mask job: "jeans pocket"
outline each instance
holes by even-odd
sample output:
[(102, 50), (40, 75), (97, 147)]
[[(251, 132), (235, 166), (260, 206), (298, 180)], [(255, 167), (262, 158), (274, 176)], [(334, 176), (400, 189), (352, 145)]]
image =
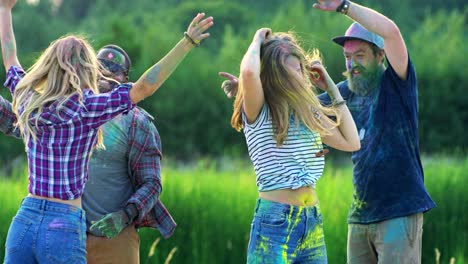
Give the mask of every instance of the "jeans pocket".
[(24, 241), (26, 234), (29, 230), (32, 224), (31, 220), (24, 216), (19, 212), (13, 219), (8, 232), (6, 241), (5, 246), (6, 251), (11, 254), (21, 249), (24, 245), (26, 241)]
[(46, 233), (46, 258), (51, 261), (51, 263), (86, 263), (86, 229), (82, 222), (69, 216), (64, 216), (59, 218), (54, 218), (48, 225)]
[(275, 213), (266, 213), (262, 215), (261, 220), (261, 225), (265, 226), (276, 227), (281, 227), (285, 224), (287, 220), (287, 216), (285, 214)]

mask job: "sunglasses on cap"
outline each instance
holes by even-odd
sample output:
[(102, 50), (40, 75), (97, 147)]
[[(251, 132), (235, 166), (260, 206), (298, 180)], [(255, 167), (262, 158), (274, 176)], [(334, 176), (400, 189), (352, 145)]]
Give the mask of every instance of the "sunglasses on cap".
[(110, 72), (114, 74), (124, 73), (127, 77), (128, 73), (128, 70), (121, 65), (118, 64), (108, 60), (102, 59), (98, 59), (102, 66), (104, 68)]

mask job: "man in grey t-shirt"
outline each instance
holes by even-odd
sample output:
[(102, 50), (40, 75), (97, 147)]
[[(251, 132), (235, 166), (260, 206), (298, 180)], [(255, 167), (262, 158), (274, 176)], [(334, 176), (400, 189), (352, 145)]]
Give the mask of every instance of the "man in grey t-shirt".
[[(86, 213), (88, 235), (87, 240), (87, 257), (88, 263), (139, 263), (139, 240), (136, 229), (140, 227), (151, 227), (159, 229), (162, 235), (167, 238), (173, 233), (176, 225), (169, 213), (159, 199), (162, 188), (162, 184), (160, 175), (161, 145), (159, 134), (152, 121), (154, 119), (141, 108), (135, 108), (126, 114), (119, 115), (103, 126), (103, 134), (106, 150), (95, 150), (89, 164), (89, 179), (86, 185), (82, 199), (84, 209)], [(104, 75), (114, 80), (101, 80), (99, 87), (103, 93), (108, 91), (118, 82), (128, 82), (128, 75), (131, 65), (131, 60), (125, 51), (116, 45), (106, 45), (99, 50), (97, 56), (104, 69)]]

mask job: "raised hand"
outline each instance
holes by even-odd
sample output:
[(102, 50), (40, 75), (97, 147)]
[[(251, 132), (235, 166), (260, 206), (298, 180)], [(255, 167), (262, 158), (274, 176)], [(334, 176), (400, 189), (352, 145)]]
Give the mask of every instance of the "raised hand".
[(232, 98), (237, 94), (238, 86), (238, 78), (235, 76), (229, 73), (225, 72), (218, 72), (219, 76), (226, 78), (228, 80), (224, 80), (221, 86), (225, 93), (228, 98)]
[(128, 218), (124, 210), (121, 210), (116, 212), (110, 213), (106, 215), (98, 221), (91, 225), (90, 230), (92, 231), (96, 231), (98, 230), (108, 238), (110, 239), (116, 236), (127, 226)]
[(254, 36), (254, 40), (259, 40), (261, 44), (262, 43), (272, 34), (272, 32), (270, 28), (261, 28), (257, 30)]
[(12, 9), (16, 3), (18, 1), (16, 0), (1, 0), (0, 3), (0, 8)]
[(313, 8), (315, 8), (324, 11), (329, 11), (336, 12), (336, 10), (338, 7), (344, 0), (318, 0), (316, 1), (318, 2), (313, 4)]
[(11, 66), (21, 66), (17, 57), (17, 53), (16, 42), (13, 30), (12, 19), (12, 10), (11, 10), (16, 3), (16, 0), (0, 0), (0, 39), (2, 51), (3, 64), (7, 72)]
[(334, 87), (336, 87), (333, 81), (324, 67), (319, 60), (315, 60), (310, 62), (310, 64), (306, 67), (309, 72), (310, 79), (312, 83), (320, 89), (328, 92)]
[(203, 33), (208, 29), (213, 26), (214, 22), (213, 21), (213, 17), (209, 17), (202, 20), (202, 19), (205, 15), (205, 13), (198, 13), (192, 21), (188, 27), (186, 32), (188, 36), (193, 42), (194, 45), (199, 45), (202, 40), (210, 36), (210, 33)]

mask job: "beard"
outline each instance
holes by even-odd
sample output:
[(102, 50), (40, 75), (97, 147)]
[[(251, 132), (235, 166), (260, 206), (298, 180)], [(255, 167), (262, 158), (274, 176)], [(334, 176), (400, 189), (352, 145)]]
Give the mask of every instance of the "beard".
[[(354, 93), (360, 96), (366, 96), (370, 94), (379, 84), (383, 71), (383, 67), (382, 67), (376, 63), (367, 68), (360, 65), (353, 67), (350, 71), (346, 71), (343, 75), (347, 77), (349, 89)], [(357, 76), (353, 76), (352, 71), (356, 69), (361, 73)]]

